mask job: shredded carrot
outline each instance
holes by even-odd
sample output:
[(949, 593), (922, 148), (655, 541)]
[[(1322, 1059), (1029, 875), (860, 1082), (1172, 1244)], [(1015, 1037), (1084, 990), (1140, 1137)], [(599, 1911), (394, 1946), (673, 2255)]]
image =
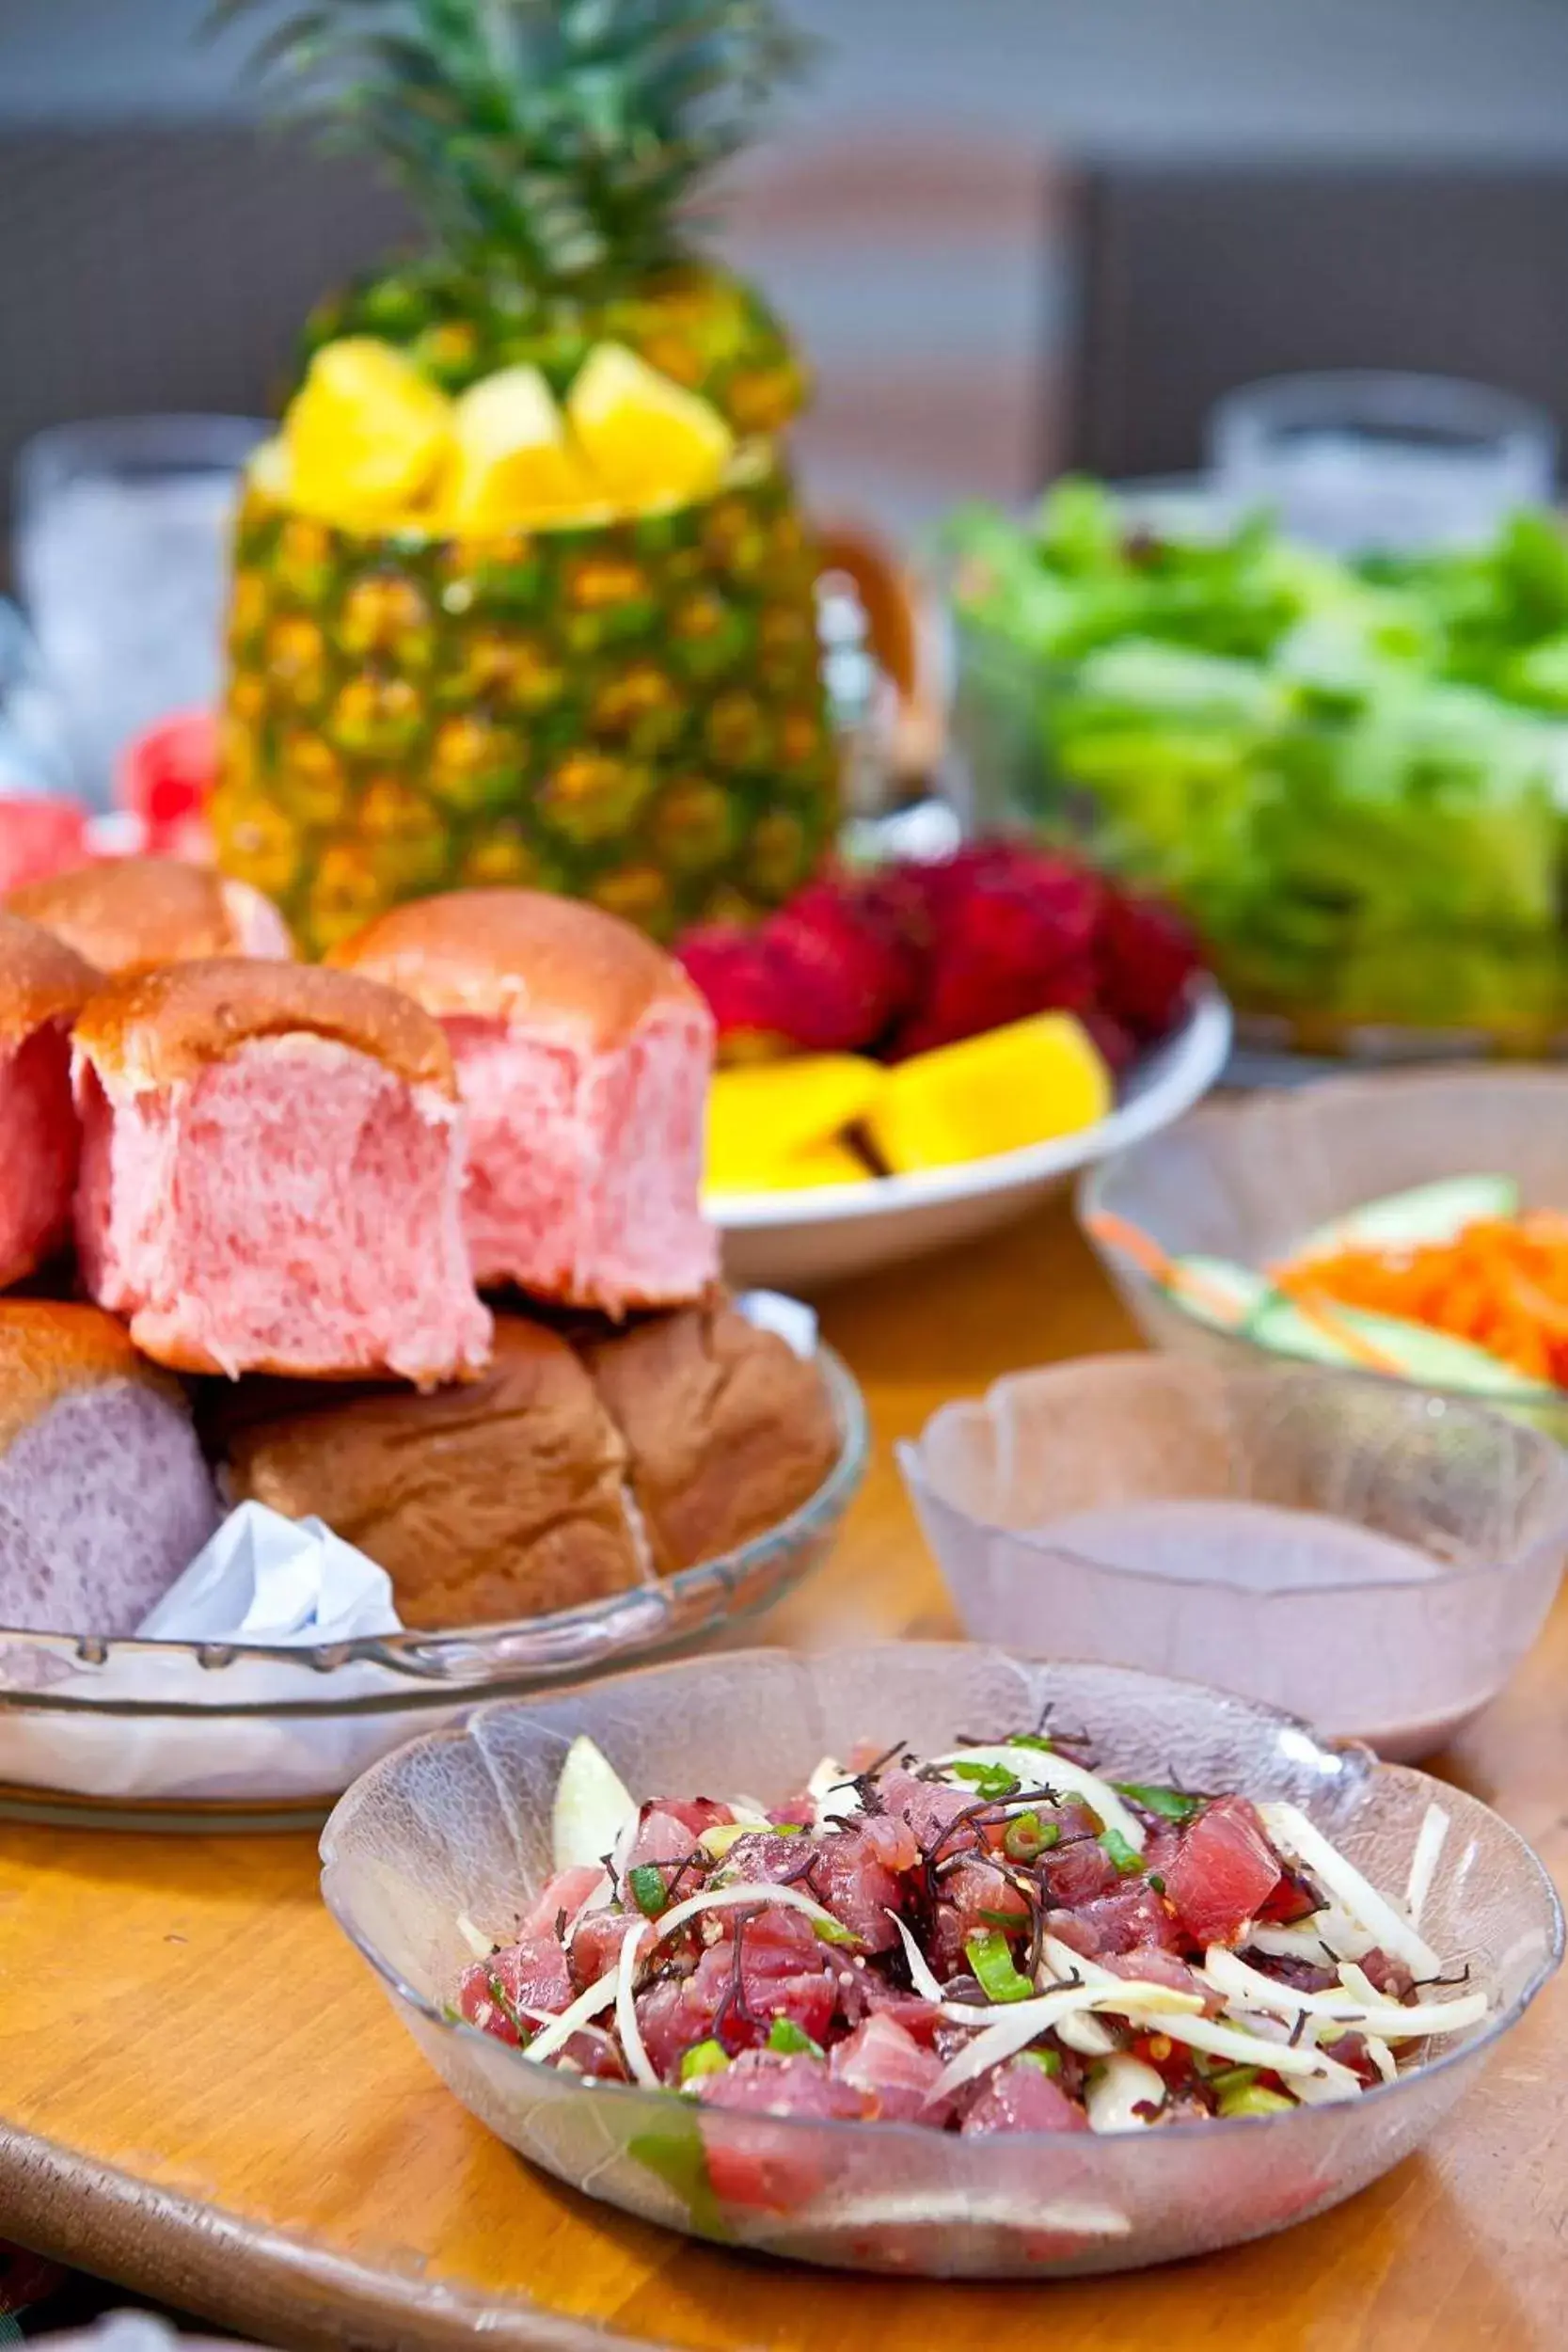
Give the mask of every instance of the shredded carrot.
[(1305, 1309), (1321, 1311), (1325, 1301), (1420, 1324), (1486, 1350), (1538, 1380), (1568, 1387), (1568, 1218), (1555, 1211), (1536, 1211), (1513, 1218), (1477, 1220), (1449, 1242), (1408, 1248), (1357, 1248), (1275, 1267), (1272, 1279)]

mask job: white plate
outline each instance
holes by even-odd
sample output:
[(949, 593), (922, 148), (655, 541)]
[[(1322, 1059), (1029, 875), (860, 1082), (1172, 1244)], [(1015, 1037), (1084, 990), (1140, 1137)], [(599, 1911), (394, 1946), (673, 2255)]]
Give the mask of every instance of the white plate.
[(1186, 1022), (1166, 1042), (1144, 1057), (1124, 1083), (1121, 1102), (1108, 1119), (1071, 1136), (942, 1170), (793, 1192), (713, 1193), (705, 1204), (723, 1233), (725, 1278), (737, 1286), (806, 1291), (879, 1265), (921, 1255), (999, 1226), (1030, 1209), (1081, 1168), (1168, 1125), (1200, 1100), (1222, 1072), (1229, 1052), (1232, 1025), (1229, 1006), (1213, 982), (1203, 982)]

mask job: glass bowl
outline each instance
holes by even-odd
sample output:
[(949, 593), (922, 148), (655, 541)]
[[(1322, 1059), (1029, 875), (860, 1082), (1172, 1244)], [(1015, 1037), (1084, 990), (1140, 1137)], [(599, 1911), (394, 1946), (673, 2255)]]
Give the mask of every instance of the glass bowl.
[[(1112, 520), (1139, 552), (1131, 575), (1113, 573), (1061, 607), (1061, 576), (1030, 561), (1027, 524), (993, 517), (999, 539), (961, 535), (933, 564), (949, 619), (954, 787), (973, 829), (1029, 832), (1173, 898), (1196, 925), (1248, 1047), (1384, 1064), (1421, 1057), (1559, 1054), (1568, 1041), (1568, 967), (1559, 917), (1560, 723), (1525, 655), (1493, 663), (1503, 684), (1471, 684), (1459, 655), (1429, 670), (1414, 649), (1449, 626), (1466, 594), (1504, 609), (1508, 563), (1528, 568), (1531, 532), (1553, 532), (1545, 514), (1531, 510), (1517, 553), (1497, 557), (1487, 587), (1482, 556), (1431, 554), (1420, 591), (1357, 578), (1319, 606), (1304, 589), (1328, 559), (1296, 541), (1260, 542), (1257, 521), (1211, 481), (1180, 492), (1138, 482), (1107, 487)], [(1159, 552), (1172, 543), (1193, 551), (1179, 572)], [(1385, 660), (1380, 628), (1407, 649)]]
[(967, 1633), (1017, 1647), (1214, 1681), (1402, 1758), (1431, 1754), (1500, 1689), (1545, 1621), (1568, 1550), (1568, 1461), (1547, 1438), (1472, 1405), (1435, 1399), (1371, 1376), (1284, 1365), (1237, 1371), (1160, 1358), (1120, 1355), (1010, 1375), (978, 1400), (946, 1405), (898, 1454), (907, 1486)]
[(461, 1723), (478, 1700), (583, 1678), (703, 1643), (774, 1604), (824, 1557), (863, 1477), (870, 1444), (863, 1398), (845, 1364), (820, 1342), (816, 1351), (840, 1436), (839, 1455), (816, 1493), (789, 1517), (730, 1553), (581, 1607), (509, 1624), (446, 1633), (403, 1632), (309, 1648), (87, 1638), (0, 1629), (0, 1815), (129, 1827), (260, 1829), (317, 1824), (353, 1778), (417, 1731)]
[[(1316, 1227), (1376, 1199), (1451, 1176), (1485, 1173), (1514, 1178), (1525, 1208), (1568, 1206), (1568, 1070), (1451, 1068), (1338, 1077), (1203, 1106), (1180, 1124), (1109, 1159), (1086, 1178), (1078, 1195), (1079, 1220), (1132, 1314), (1153, 1344), (1234, 1366), (1279, 1360), (1276, 1352), (1199, 1323), (1094, 1231), (1100, 1218), (1117, 1217), (1144, 1232), (1170, 1255), (1209, 1254), (1259, 1269), (1279, 1261)], [(1568, 1445), (1568, 1392), (1544, 1391), (1539, 1401), (1489, 1400), (1490, 1406)]]
[[(1522, 1839), (1476, 1800), (1357, 1750), (1321, 1747), (1291, 1717), (1204, 1688), (1102, 1666), (1034, 1664), (982, 1646), (909, 1643), (811, 1658), (754, 1650), (662, 1667), (565, 1696), (485, 1707), (463, 1733), (421, 1739), (375, 1767), (336, 1808), (323, 1839), (325, 1898), (339, 1924), (382, 1979), (402, 2020), (462, 2104), (522, 2154), (576, 2189), (691, 2235), (816, 2264), (923, 2276), (1041, 2278), (1123, 2269), (1200, 2253), (1272, 2232), (1337, 2203), (1396, 2164), (1433, 2130), (1561, 1959), (1562, 1917), (1546, 1874)], [(1074, 2134), (962, 2138), (910, 2124), (788, 2121), (692, 2106), (680, 2097), (554, 2073), (462, 2023), (444, 2007), (471, 1954), (457, 1919), (503, 1935), (549, 1871), (552, 1796), (570, 1739), (587, 1732), (636, 1794), (741, 1788), (768, 1803), (799, 1787), (819, 1757), (861, 1740), (938, 1746), (1038, 1720), (1048, 1706), (1085, 1727), (1106, 1765), (1167, 1771), (1191, 1786), (1239, 1789), (1302, 1804), (1377, 1883), (1402, 1885), (1427, 1804), (1438, 1795), (1451, 1818), (1449, 1855), (1422, 1924), (1446, 1957), (1465, 1958), (1497, 1993), (1493, 2014), (1424, 2067), (1350, 2104), (1103, 2137)]]

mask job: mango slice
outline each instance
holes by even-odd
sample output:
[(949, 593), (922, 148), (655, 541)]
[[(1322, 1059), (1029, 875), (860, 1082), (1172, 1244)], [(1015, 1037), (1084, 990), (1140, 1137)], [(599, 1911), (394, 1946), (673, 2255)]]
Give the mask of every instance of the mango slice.
[[(722, 1069), (715, 1075), (708, 1102), (706, 1183), (715, 1191), (786, 1188), (790, 1183), (860, 1182), (868, 1172), (856, 1154), (839, 1140), (847, 1129), (866, 1119), (885, 1090), (891, 1073), (878, 1064), (853, 1056), (821, 1055)], [(811, 1166), (839, 1168), (836, 1174), (811, 1173)]]
[(526, 527), (541, 516), (589, 511), (604, 503), (605, 493), (591, 475), (566, 432), (565, 423), (542, 373), (531, 366), (514, 366), (483, 379), (459, 397), (454, 413), (455, 447), (439, 500), (442, 526), (456, 532), (493, 533)]
[(353, 337), (325, 345), (317, 353), (283, 422), (293, 501), (303, 510), (355, 525), (390, 524), (405, 519), (428, 500), (451, 451), (453, 419), (451, 403), (397, 350), (372, 338)]
[(625, 346), (606, 342), (594, 346), (566, 398), (567, 421), (594, 474), (611, 496), (638, 503), (704, 498), (715, 489), (734, 451), (734, 437), (721, 416), (705, 401), (663, 375)]
[(913, 1057), (889, 1071), (880, 1099), (863, 1115), (870, 1140), (893, 1174), (917, 1173), (1003, 1153), (1082, 1130), (1106, 1116), (1115, 1102), (1110, 1070), (1082, 1025), (1070, 1014), (1052, 1011)]

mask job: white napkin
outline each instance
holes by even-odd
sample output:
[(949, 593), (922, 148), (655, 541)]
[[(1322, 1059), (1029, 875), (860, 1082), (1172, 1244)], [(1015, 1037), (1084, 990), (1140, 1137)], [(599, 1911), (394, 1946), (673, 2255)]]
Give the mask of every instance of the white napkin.
[(782, 1337), (799, 1358), (809, 1361), (816, 1352), (818, 1327), (816, 1314), (808, 1304), (781, 1294), (759, 1290), (741, 1294), (736, 1300), (737, 1310), (755, 1327)]
[(307, 1646), (402, 1630), (387, 1572), (313, 1517), (294, 1521), (252, 1500), (234, 1510), (137, 1629), (142, 1639)]

